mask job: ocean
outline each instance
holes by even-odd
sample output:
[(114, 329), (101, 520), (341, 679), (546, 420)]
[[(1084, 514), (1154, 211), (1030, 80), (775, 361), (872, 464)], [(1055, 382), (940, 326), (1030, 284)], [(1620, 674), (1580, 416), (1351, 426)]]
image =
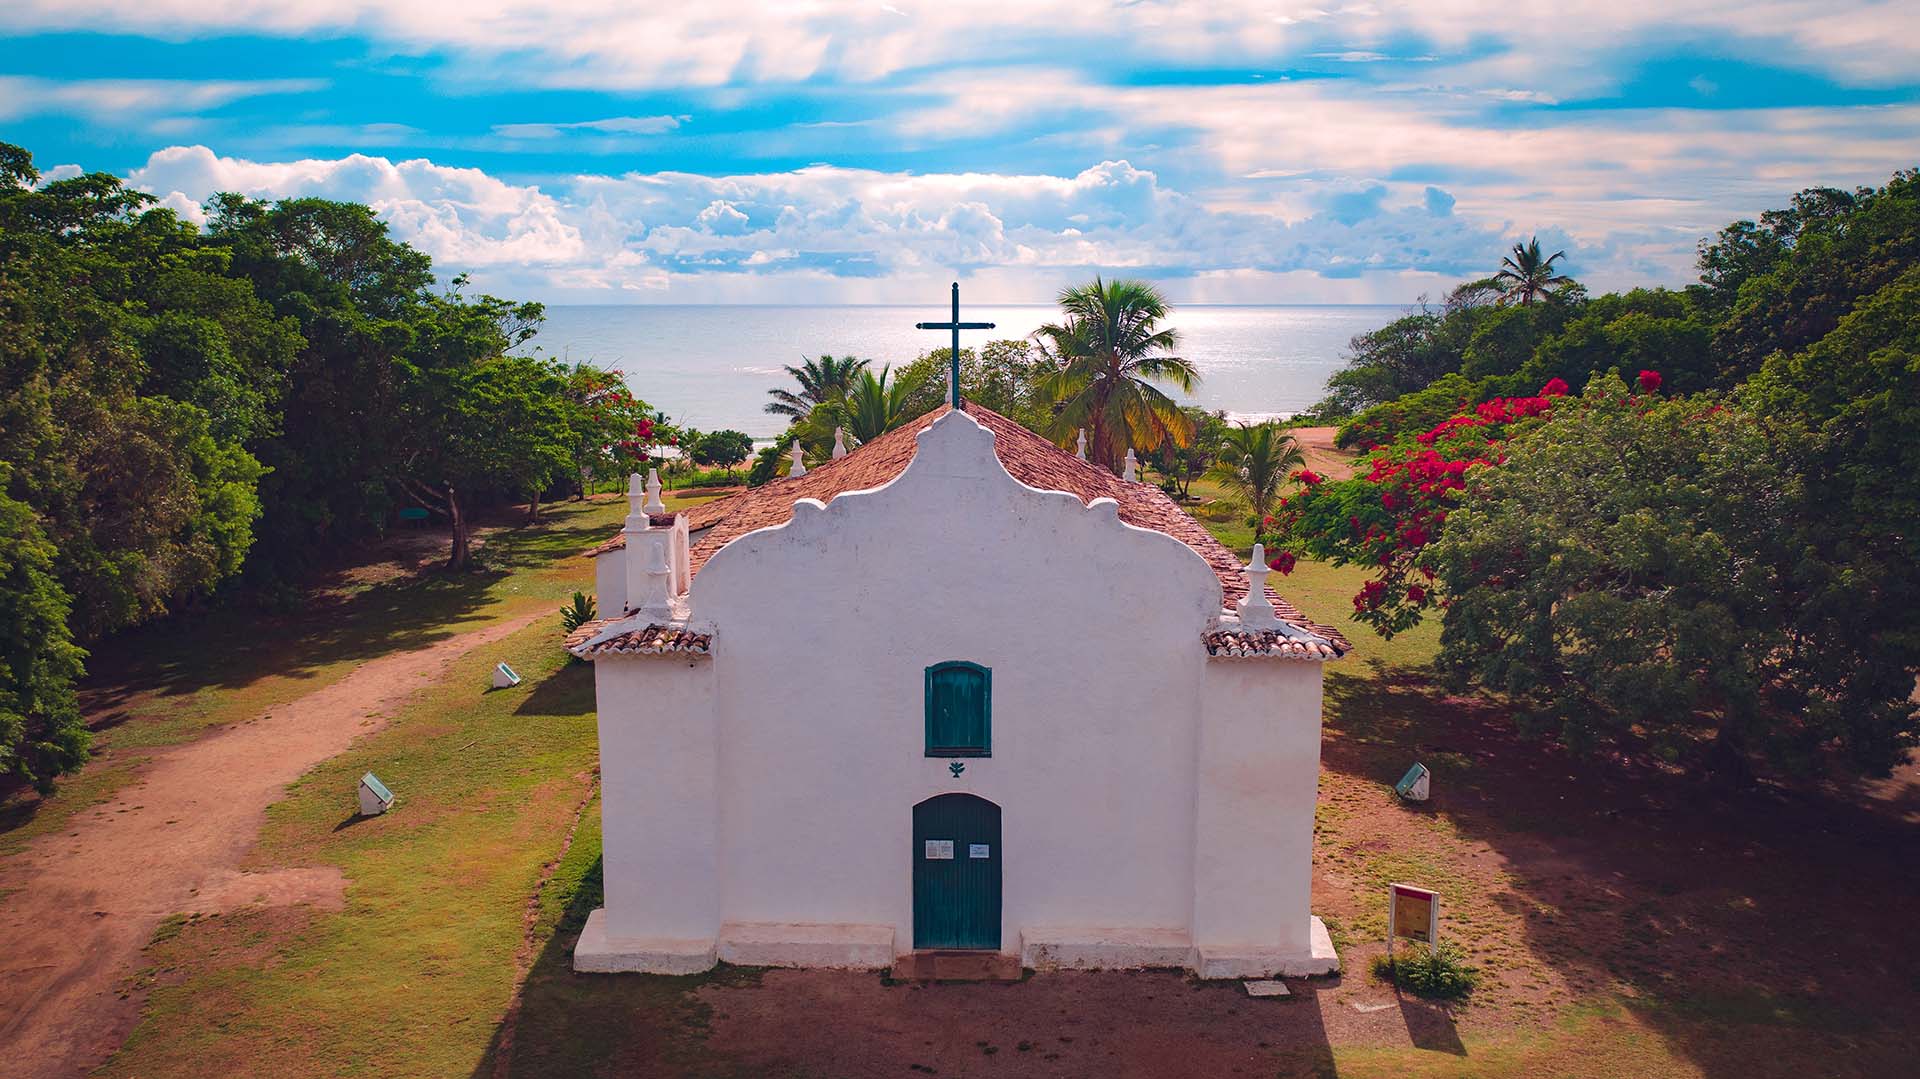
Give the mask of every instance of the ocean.
[[(764, 411), (769, 388), (792, 385), (782, 367), (823, 353), (850, 354), (897, 366), (950, 341), (946, 332), (916, 330), (916, 321), (946, 321), (947, 308), (895, 306), (550, 305), (540, 334), (526, 346), (558, 359), (620, 369), (635, 394), (676, 421), (705, 430), (736, 428), (760, 440), (775, 437), (784, 424)], [(1406, 311), (1403, 306), (1230, 306), (1176, 305), (1170, 322), (1183, 336), (1180, 354), (1194, 363), (1203, 380), (1188, 402), (1246, 419), (1291, 415), (1322, 398), (1327, 378), (1341, 367), (1351, 337), (1381, 327)], [(994, 322), (995, 330), (962, 332), (963, 348), (993, 339), (1022, 337), (1059, 316), (1053, 305), (963, 306), (962, 320)]]

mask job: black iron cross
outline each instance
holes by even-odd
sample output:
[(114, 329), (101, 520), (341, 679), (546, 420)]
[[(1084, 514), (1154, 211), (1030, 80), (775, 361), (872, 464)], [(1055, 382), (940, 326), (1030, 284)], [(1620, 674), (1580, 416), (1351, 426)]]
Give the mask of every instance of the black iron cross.
[(959, 308), (959, 287), (956, 281), (952, 286), (952, 312), (950, 321), (941, 323), (923, 322), (915, 324), (918, 329), (952, 330), (950, 400), (953, 409), (961, 409), (960, 396), (960, 351), (959, 334), (961, 330), (995, 329), (995, 324), (990, 322), (961, 322)]

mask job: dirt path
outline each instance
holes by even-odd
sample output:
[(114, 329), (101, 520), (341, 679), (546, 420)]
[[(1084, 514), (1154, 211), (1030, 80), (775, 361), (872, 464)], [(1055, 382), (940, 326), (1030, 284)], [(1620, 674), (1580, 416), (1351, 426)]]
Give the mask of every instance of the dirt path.
[(82, 1075), (99, 1065), (117, 1048), (138, 1018), (143, 996), (127, 985), (156, 926), (171, 913), (299, 902), (338, 905), (345, 883), (333, 869), (297, 869), (254, 876), (237, 870), (258, 836), (266, 810), (299, 775), (385, 725), (387, 713), (442, 677), (448, 664), (473, 648), (499, 640), (545, 615), (540, 612), (367, 662), (339, 682), (191, 743), (158, 751), (142, 773), (112, 801), (81, 813), (64, 833), (42, 836), (19, 854), (0, 862), (0, 941), (0, 1069), (15, 1077)]

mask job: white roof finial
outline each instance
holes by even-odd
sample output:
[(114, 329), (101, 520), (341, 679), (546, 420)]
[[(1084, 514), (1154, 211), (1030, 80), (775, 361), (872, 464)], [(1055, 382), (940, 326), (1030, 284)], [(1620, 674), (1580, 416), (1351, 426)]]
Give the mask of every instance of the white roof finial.
[(1138, 462), (1134, 450), (1129, 447), (1124, 460), (1123, 480), (1132, 481), (1137, 480)]
[(1078, 430), (1076, 449), (1076, 456), (1083, 461), (1087, 461), (1087, 455), (1086, 448), (1087, 442), (1085, 429), (1082, 428)]
[(1266, 595), (1266, 579), (1271, 571), (1267, 563), (1263, 544), (1256, 542), (1253, 548), (1250, 564), (1242, 569), (1248, 583), (1247, 595), (1237, 603), (1236, 611), (1243, 626), (1256, 629), (1275, 628), (1280, 624), (1277, 613)]
[(649, 527), (648, 512), (644, 505), (646, 494), (645, 484), (640, 474), (636, 472), (630, 475), (627, 496), (629, 503), (629, 513), (624, 523), (623, 532), (645, 532)]
[(667, 512), (661, 497), (662, 485), (656, 468), (650, 468), (646, 486), (646, 501), (643, 508), (648, 515), (663, 515)]
[(844, 439), (844, 428), (836, 427), (832, 458), (837, 460), (846, 456), (848, 452)]
[(795, 441), (792, 446), (791, 453), (791, 464), (788, 474), (788, 478), (797, 478), (806, 475), (807, 471), (802, 461), (803, 449), (799, 442)]
[[(668, 549), (672, 537), (656, 532), (653, 538), (642, 544), (645, 550), (644, 584), (638, 609), (651, 619), (664, 620), (672, 617), (672, 574)], [(631, 551), (627, 557), (635, 557)]]

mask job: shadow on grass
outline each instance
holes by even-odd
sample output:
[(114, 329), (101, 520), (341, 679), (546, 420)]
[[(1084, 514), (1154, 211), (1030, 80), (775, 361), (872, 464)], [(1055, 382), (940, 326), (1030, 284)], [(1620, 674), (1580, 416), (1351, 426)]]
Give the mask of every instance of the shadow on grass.
[(1476, 927), (1456, 913), (1458, 931), (1485, 934), (1489, 920), (1520, 924), (1520, 940), (1481, 939), (1491, 953), (1515, 945), (1587, 999), (1614, 997), (1710, 1079), (1762, 1074), (1883, 1075), (1900, 1073), (1920, 1049), (1920, 1031), (1908, 1018), (1919, 987), (1909, 960), (1920, 947), (1920, 924), (1888, 914), (1908, 908), (1920, 888), (1920, 829), (1825, 795), (1774, 790), (1730, 793), (1639, 760), (1569, 753), (1550, 741), (1521, 739), (1499, 704), (1447, 695), (1422, 672), (1387, 668), (1368, 677), (1329, 672), (1323, 761), (1328, 770), (1388, 786), (1417, 758), (1434, 771), (1432, 802), (1391, 811), (1437, 813), (1464, 839), (1485, 844), (1499, 855), (1503, 874), (1481, 881), (1491, 894), (1472, 896), (1505, 914), (1484, 913)]
[(535, 685), (513, 712), (519, 716), (578, 716), (595, 711), (594, 682), (591, 665), (584, 662), (571, 662)]
[(477, 1079), (602, 1075), (697, 1076), (703, 1079), (742, 1079), (763, 1073), (736, 1068), (711, 1058), (705, 1044), (713, 1009), (697, 1000), (694, 992), (707, 984), (756, 984), (759, 971), (724, 966), (703, 974), (686, 976), (576, 974), (571, 967), (572, 950), (589, 913), (602, 904), (601, 861), (596, 858), (567, 904), (553, 932), (546, 938), (521, 988), (511, 1017), (499, 1027), (473, 1076)]
[(108, 711), (138, 691), (184, 696), (206, 688), (238, 689), (268, 675), (300, 676), (341, 661), (365, 659), (426, 645), (458, 633), (462, 624), (493, 599), (492, 588), (514, 574), (538, 569), (579, 553), (604, 531), (604, 522), (594, 523), (589, 505), (571, 504), (552, 508), (539, 526), (499, 529), (488, 536), (475, 571), (455, 572), (437, 568), (341, 596), (323, 596), (296, 614), (274, 614), (238, 607), (217, 609), (135, 629), (96, 645), (84, 696), (88, 712)]

